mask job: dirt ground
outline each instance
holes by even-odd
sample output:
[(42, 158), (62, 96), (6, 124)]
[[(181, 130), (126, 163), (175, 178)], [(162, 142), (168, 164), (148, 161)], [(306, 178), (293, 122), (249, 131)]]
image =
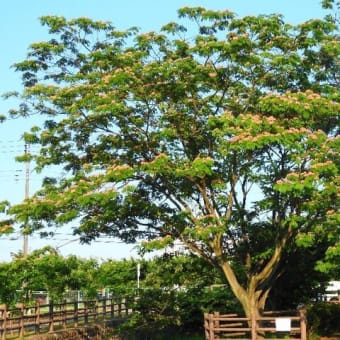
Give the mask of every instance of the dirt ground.
[(81, 340), (85, 339), (92, 340), (101, 340), (106, 339), (115, 340), (119, 340), (119, 337), (113, 336), (112, 333), (112, 328), (108, 327), (104, 327), (101, 325), (96, 325), (94, 326), (80, 327), (61, 330), (49, 333), (41, 334), (37, 334), (24, 338), (30, 340)]

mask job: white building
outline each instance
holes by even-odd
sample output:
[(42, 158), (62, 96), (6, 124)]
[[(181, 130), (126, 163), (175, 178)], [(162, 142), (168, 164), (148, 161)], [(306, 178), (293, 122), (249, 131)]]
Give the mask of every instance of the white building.
[(326, 301), (328, 301), (332, 298), (336, 297), (340, 297), (340, 281), (330, 281), (328, 287), (327, 285), (326, 291), (325, 298), (326, 296)]

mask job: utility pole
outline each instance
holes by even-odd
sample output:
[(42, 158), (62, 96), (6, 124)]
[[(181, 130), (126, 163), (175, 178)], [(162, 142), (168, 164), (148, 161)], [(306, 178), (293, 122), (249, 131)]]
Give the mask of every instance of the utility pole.
[(140, 263), (138, 263), (137, 266), (137, 288), (139, 292), (140, 284)]
[[(25, 182), (25, 199), (28, 199), (29, 197), (29, 189), (30, 171), (30, 160), (26, 160)], [(24, 229), (23, 242), (23, 256), (26, 257), (28, 253), (28, 236), (25, 232), (25, 230)], [(27, 156), (29, 153), (29, 144), (26, 143), (25, 146), (25, 155)]]

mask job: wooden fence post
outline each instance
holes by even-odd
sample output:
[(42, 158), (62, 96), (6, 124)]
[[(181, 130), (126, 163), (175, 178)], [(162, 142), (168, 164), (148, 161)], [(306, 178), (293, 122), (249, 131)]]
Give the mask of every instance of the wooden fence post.
[(208, 315), (210, 314), (206, 313), (203, 313), (204, 323), (204, 331), (205, 339), (209, 339), (209, 328)]
[(67, 301), (68, 300), (64, 299), (61, 305), (61, 311), (62, 327), (64, 329), (66, 329), (67, 310)]
[(39, 300), (36, 301), (35, 312), (35, 331), (38, 335), (40, 332), (40, 304)]
[(7, 305), (5, 304), (3, 305), (2, 306), (2, 320), (1, 335), (1, 340), (6, 340), (6, 336), (7, 320)]
[(114, 298), (112, 297), (111, 296), (110, 303), (110, 318), (112, 319), (114, 318), (115, 306)]
[(214, 338), (216, 333), (217, 336), (219, 333), (219, 331), (215, 329), (220, 328), (220, 321), (217, 319), (220, 317), (220, 313), (218, 312), (214, 312), (213, 317), (214, 315)]
[(106, 308), (106, 303), (107, 299), (105, 297), (102, 301), (102, 314), (105, 321), (106, 317), (106, 311), (107, 313)]
[(129, 309), (130, 299), (128, 298), (124, 298), (125, 314), (126, 318), (127, 317), (129, 313)]
[(122, 299), (119, 297), (117, 301), (118, 312), (118, 316), (121, 317), (122, 315)]
[(98, 299), (95, 299), (94, 310), (94, 320), (96, 321), (98, 318), (98, 312), (99, 304)]
[(256, 340), (257, 338), (257, 321), (256, 316), (253, 312), (251, 315), (251, 338), (252, 340)]
[(88, 310), (89, 312), (88, 307), (88, 300), (87, 297), (84, 301), (84, 320), (85, 324), (88, 324)]
[(19, 333), (19, 337), (23, 337), (25, 332), (24, 325), (24, 305), (25, 304), (21, 303), (17, 305), (20, 310), (20, 323), (19, 327), (20, 327)]
[(305, 308), (304, 307), (299, 309), (300, 322), (301, 334), (301, 340), (307, 340), (307, 312)]
[(74, 317), (73, 319), (74, 323), (74, 326), (77, 327), (78, 325), (78, 301), (75, 301), (74, 304), (74, 315), (73, 313)]
[(214, 340), (215, 336), (214, 331), (214, 316), (213, 314), (209, 314), (209, 340)]
[(54, 330), (54, 303), (52, 299), (51, 299), (49, 303), (49, 332), (53, 332)]

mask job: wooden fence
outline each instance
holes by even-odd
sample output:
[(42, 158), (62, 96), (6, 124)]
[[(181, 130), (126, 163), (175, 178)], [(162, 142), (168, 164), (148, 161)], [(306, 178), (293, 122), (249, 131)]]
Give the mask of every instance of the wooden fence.
[(60, 303), (55, 303), (52, 301), (48, 304), (41, 304), (38, 302), (33, 306), (26, 306), (23, 304), (19, 304), (14, 308), (9, 308), (5, 305), (0, 305), (0, 328), (1, 340), (5, 340), (9, 337), (13, 338), (14, 336), (22, 337), (26, 334), (32, 335), (47, 332), (52, 332), (59, 329), (65, 329), (69, 327), (75, 327), (99, 321), (122, 319), (127, 317), (131, 311), (128, 307), (127, 299), (119, 298), (109, 298), (111, 299), (89, 300), (70, 302), (64, 301)]
[(205, 336), (206, 340), (220, 340), (224, 339), (245, 340), (256, 340), (259, 334), (263, 335), (264, 339), (272, 338), (275, 334), (275, 339), (280, 340), (294, 339), (307, 340), (306, 310), (302, 309), (297, 312), (267, 312), (262, 316), (258, 318), (252, 317), (253, 318), (240, 317), (235, 314), (229, 314), (221, 315), (216, 312), (212, 314), (204, 313), (204, 320)]

